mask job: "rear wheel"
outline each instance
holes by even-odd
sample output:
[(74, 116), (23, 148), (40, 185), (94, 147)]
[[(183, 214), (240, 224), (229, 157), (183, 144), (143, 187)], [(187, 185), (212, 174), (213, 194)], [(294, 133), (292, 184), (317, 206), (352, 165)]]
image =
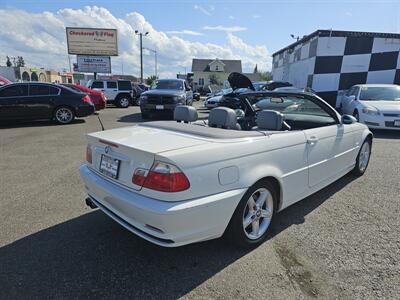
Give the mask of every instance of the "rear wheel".
[(277, 203), (277, 194), (273, 185), (267, 181), (259, 181), (247, 191), (239, 203), (227, 228), (227, 237), (236, 244), (242, 247), (253, 247), (262, 243), (266, 238), (268, 230), (276, 209)]
[(130, 103), (130, 97), (125, 95), (123, 95), (119, 96), (116, 100), (116, 104), (118, 107), (125, 108), (129, 107)]
[(361, 147), (356, 160), (356, 164), (353, 170), (353, 174), (357, 176), (362, 176), (365, 172), (368, 166), (370, 158), (371, 150), (372, 143), (370, 138), (367, 138), (363, 143)]
[(54, 112), (54, 118), (58, 124), (67, 124), (71, 123), (74, 119), (75, 118), (75, 114), (72, 108), (64, 106), (60, 107), (58, 107)]

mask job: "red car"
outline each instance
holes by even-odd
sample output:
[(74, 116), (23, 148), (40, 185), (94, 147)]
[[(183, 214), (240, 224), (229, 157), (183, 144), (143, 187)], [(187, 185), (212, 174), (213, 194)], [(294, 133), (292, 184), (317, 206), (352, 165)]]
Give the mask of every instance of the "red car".
[(96, 110), (100, 110), (105, 108), (106, 106), (106, 98), (103, 92), (90, 89), (86, 87), (76, 84), (62, 84), (62, 85), (79, 91), (88, 94), (91, 100), (94, 105)]

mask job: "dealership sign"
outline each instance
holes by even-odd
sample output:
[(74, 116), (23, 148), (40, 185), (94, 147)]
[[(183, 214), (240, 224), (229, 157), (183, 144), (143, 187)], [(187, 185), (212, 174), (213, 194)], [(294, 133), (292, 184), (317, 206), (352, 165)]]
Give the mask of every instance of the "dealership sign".
[(68, 52), (69, 54), (82, 55), (114, 56), (118, 56), (118, 44), (117, 29), (108, 29), (86, 28), (67, 27), (66, 29)]
[(99, 73), (111, 73), (111, 60), (109, 56), (84, 56), (78, 55), (77, 58), (77, 71), (81, 72), (94, 73), (94, 72)]

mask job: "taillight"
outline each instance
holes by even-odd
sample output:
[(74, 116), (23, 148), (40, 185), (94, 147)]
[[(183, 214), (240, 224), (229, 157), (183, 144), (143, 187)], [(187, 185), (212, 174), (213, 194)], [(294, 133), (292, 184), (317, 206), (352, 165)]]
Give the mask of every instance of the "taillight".
[(82, 101), (85, 103), (92, 103), (90, 97), (88, 95), (84, 95), (86, 96), (82, 97)]
[(156, 161), (152, 167), (149, 171), (142, 169), (136, 169), (134, 173), (132, 178), (132, 182), (137, 185), (145, 187), (151, 189), (164, 192), (178, 192), (186, 190), (190, 187), (189, 181), (185, 174), (177, 167), (173, 164)]
[(88, 145), (86, 149), (86, 161), (90, 163), (91, 165), (92, 163), (92, 151), (90, 145)]

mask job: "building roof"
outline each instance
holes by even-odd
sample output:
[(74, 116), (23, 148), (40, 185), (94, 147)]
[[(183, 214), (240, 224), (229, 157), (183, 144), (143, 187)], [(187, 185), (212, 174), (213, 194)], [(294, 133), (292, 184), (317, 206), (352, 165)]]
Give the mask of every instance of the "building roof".
[(308, 35), (302, 36), (304, 37), (286, 47), (279, 50), (273, 54), (273, 56), (277, 55), (289, 49), (294, 49), (297, 45), (305, 43), (311, 39), (318, 36), (319, 37), (370, 37), (387, 38), (391, 38), (400, 39), (400, 33), (390, 33), (368, 32), (349, 31), (329, 30), (322, 30), (320, 29)]
[(221, 61), (225, 66), (224, 67), (224, 72), (226, 73), (237, 72), (241, 73), (242, 71), (242, 67), (241, 60), (232, 60), (212, 59), (193, 59), (192, 62), (192, 72), (210, 72), (209, 64), (214, 61), (217, 60)]

